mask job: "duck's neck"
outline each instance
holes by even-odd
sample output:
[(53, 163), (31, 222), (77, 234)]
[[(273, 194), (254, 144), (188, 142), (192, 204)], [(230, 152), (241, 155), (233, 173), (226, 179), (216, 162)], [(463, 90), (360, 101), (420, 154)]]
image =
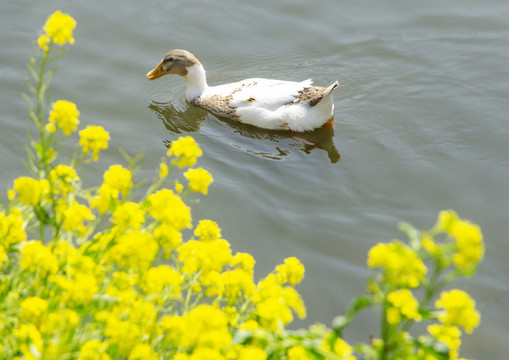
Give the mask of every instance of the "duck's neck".
[(186, 69), (189, 71), (185, 77), (186, 81), (186, 98), (189, 102), (201, 96), (208, 86), (206, 80), (206, 74), (204, 69), (201, 64), (196, 64)]

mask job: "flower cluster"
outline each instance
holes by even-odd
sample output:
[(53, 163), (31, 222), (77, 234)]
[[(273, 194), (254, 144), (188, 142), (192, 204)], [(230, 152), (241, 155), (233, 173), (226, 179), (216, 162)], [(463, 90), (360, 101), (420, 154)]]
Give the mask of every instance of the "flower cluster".
[(57, 11), (50, 16), (49, 16), (43, 27), (44, 33), (40, 35), (37, 41), (40, 48), (45, 52), (49, 51), (49, 47), (48, 43), (55, 43), (61, 46), (67, 43), (74, 44), (74, 39), (72, 33), (76, 25), (76, 22), (70, 15)]

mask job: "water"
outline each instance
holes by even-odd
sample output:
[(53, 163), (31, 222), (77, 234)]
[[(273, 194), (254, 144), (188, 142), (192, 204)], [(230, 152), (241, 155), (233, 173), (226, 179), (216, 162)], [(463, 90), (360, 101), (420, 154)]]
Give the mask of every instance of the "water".
[[(48, 15), (59, 8), (77, 19), (76, 39), (53, 82), (52, 99), (64, 98), (78, 103), (82, 124), (101, 124), (111, 132), (111, 149), (122, 147), (133, 155), (144, 148), (145, 160), (140, 176), (151, 176), (166, 148), (178, 135), (193, 135), (205, 151), (200, 165), (211, 171), (215, 180), (207, 197), (194, 207), (194, 219), (211, 218), (218, 221), (235, 251), (249, 251), (257, 260), (257, 276), (263, 275), (288, 256), (298, 256), (306, 266), (306, 277), (299, 289), (308, 305), (308, 320), (296, 326), (318, 321), (328, 323), (358, 294), (364, 291), (366, 253), (373, 244), (400, 236), (395, 225), (404, 220), (424, 229), (432, 225), (439, 210), (450, 208), (482, 226), (486, 241), (487, 255), (476, 277), (458, 283), (475, 298), (483, 316), (481, 327), (463, 340), (462, 356), (479, 359), (506, 359), (509, 348), (509, 264), (507, 260), (509, 152), (508, 142), (509, 2), (468, 0), (432, 1), (383, 0), (343, 1), (233, 1), (199, 0), (143, 3), (131, 0), (116, 3), (93, 0), (87, 2), (48, 0), (44, 4), (23, 0), (0, 4), (1, 110), (2, 190), (24, 171), (21, 164), (28, 120), (25, 105), (19, 94), (24, 90), (25, 64), (32, 53), (31, 43)], [(341, 86), (335, 93), (335, 128), (296, 138), (285, 133), (269, 132), (223, 121), (185, 103), (183, 79), (169, 76), (149, 83), (144, 77), (170, 48), (184, 48), (194, 53), (206, 67), (209, 83), (216, 84), (254, 77), (300, 80), (311, 78), (322, 87), (338, 79)], [(347, 333), (347, 339), (367, 341), (370, 334), (376, 334), (374, 314), (366, 311)], [(86, 175), (91, 182), (111, 163), (123, 161), (113, 149), (104, 154), (100, 163), (91, 165)]]

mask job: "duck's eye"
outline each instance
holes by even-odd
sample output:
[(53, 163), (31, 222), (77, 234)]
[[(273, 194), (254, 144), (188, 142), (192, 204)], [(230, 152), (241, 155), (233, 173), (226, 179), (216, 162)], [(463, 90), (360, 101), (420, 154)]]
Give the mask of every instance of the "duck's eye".
[(172, 57), (168, 57), (170, 58), (165, 58), (164, 61), (164, 63), (173, 62), (174, 60), (174, 58)]

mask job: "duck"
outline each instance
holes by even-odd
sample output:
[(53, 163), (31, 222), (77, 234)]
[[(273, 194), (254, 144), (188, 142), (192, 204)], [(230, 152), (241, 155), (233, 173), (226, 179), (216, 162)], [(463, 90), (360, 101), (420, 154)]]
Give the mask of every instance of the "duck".
[(332, 92), (338, 85), (338, 80), (327, 87), (313, 86), (311, 79), (298, 82), (263, 78), (250, 78), (236, 82), (213, 86), (208, 86), (205, 69), (198, 59), (187, 50), (173, 49), (168, 52), (154, 69), (147, 73), (146, 77), (150, 80), (154, 80), (168, 74), (175, 74), (184, 77), (186, 84), (186, 100), (192, 104), (206, 110), (216, 116), (270, 130), (289, 130), (295, 132), (307, 132), (321, 127), (327, 123), (332, 123), (334, 107)]

